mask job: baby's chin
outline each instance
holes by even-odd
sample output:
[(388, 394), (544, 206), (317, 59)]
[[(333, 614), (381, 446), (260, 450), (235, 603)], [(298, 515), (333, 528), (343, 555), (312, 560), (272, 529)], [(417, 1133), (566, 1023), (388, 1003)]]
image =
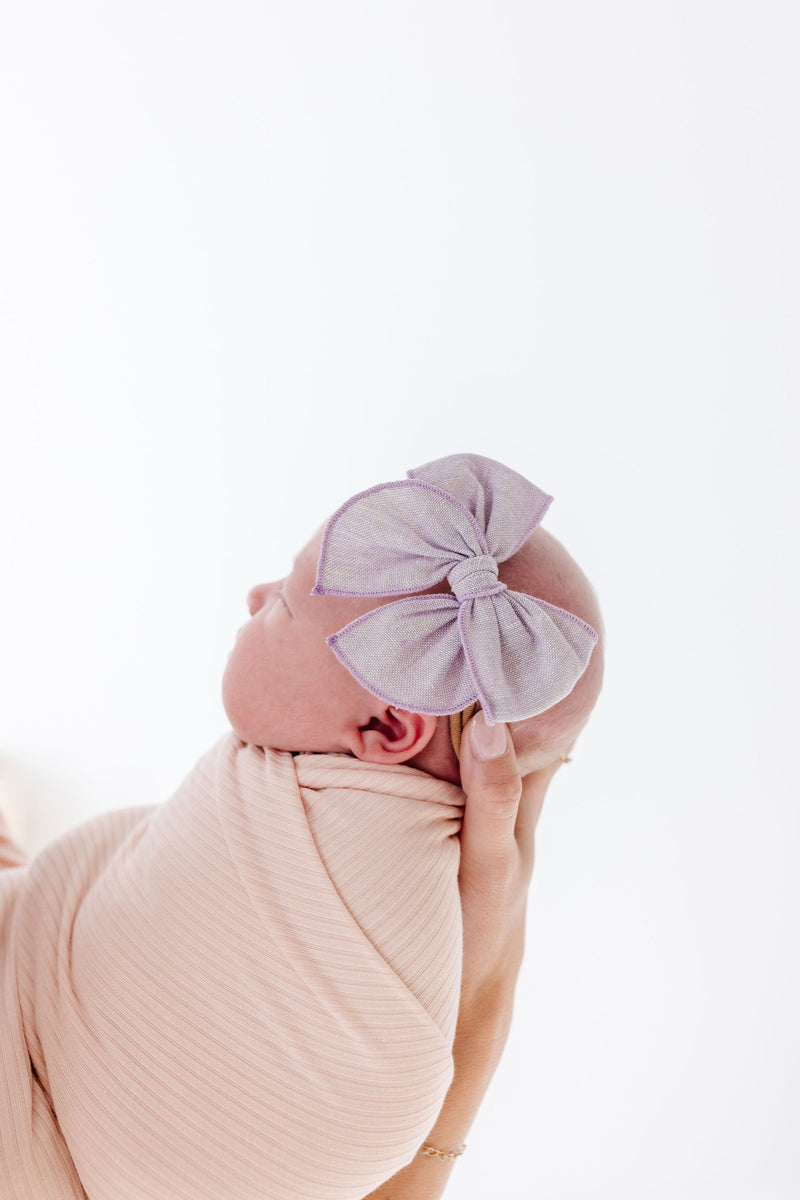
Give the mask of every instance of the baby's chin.
[(223, 706), (229, 723), (233, 732), (240, 741), (256, 745), (262, 744), (258, 739), (262, 731), (253, 727), (252, 723), (248, 718), (248, 713), (244, 711), (240, 696), (230, 677), (230, 671), (226, 670), (223, 676), (221, 688)]

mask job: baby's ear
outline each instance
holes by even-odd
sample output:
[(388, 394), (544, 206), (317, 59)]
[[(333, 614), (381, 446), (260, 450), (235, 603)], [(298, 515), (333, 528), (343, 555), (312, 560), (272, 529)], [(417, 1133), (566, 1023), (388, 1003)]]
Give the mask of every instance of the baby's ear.
[(349, 740), (351, 753), (363, 761), (388, 764), (404, 762), (418, 755), (429, 743), (436, 729), (438, 717), (413, 713), (388, 706), (377, 716), (372, 717), (368, 724), (353, 729)]

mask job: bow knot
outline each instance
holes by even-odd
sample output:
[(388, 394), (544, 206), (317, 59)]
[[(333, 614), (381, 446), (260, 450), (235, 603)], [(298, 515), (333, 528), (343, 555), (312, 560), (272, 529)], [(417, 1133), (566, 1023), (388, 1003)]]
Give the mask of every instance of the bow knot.
[(468, 598), (476, 598), (483, 595), (494, 594), (505, 589), (505, 585), (497, 583), (499, 568), (496, 559), (489, 555), (476, 555), (476, 556), (460, 561), (448, 572), (447, 579), (459, 603)]

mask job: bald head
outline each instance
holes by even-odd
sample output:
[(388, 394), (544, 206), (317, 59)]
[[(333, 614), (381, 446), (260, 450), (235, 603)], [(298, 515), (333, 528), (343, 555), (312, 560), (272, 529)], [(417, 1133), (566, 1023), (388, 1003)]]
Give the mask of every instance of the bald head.
[(510, 727), (520, 767), (527, 773), (551, 762), (569, 749), (588, 719), (601, 689), (603, 673), (604, 626), (596, 594), (585, 574), (559, 541), (539, 526), (515, 555), (499, 566), (499, 577), (509, 588), (532, 596), (569, 611), (591, 625), (599, 635), (587, 668), (570, 693), (555, 706), (536, 716), (523, 721), (510, 723)]

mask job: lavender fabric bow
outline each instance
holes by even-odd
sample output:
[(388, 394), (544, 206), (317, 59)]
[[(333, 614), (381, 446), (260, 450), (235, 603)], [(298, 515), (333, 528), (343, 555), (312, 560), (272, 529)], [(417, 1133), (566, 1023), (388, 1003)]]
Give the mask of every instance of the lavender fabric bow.
[(594, 629), (572, 613), (509, 588), (498, 580), (498, 566), (518, 549), (542, 519), (553, 498), (503, 464), (477, 455), (458, 453), (407, 472), (408, 479), (381, 484), (351, 497), (330, 519), (324, 532), (313, 595), (368, 597), (418, 593), (447, 578), (453, 593), (403, 597), (358, 618), (326, 640), (339, 660), (370, 693), (406, 711), (445, 716), (479, 700), (489, 723), (523, 720), (549, 708), (567, 695), (585, 670), (598, 636)]

